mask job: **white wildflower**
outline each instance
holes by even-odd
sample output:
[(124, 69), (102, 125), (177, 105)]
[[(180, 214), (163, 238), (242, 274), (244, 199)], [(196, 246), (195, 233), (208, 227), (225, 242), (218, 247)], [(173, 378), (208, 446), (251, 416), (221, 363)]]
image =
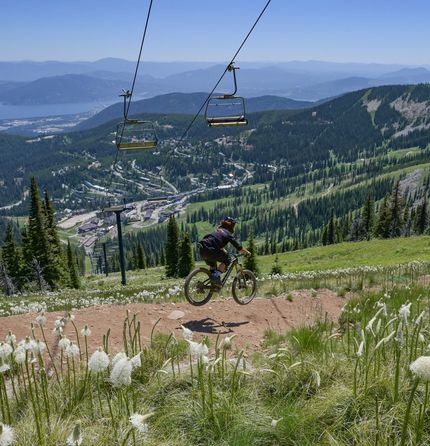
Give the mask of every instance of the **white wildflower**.
[(45, 326), (47, 320), (44, 314), (44, 312), (42, 312), (36, 317), (35, 321), (38, 325), (42, 327)]
[(113, 386), (114, 387), (118, 387), (127, 386), (131, 384), (131, 378), (132, 366), (130, 360), (126, 357), (118, 360), (113, 367), (112, 372), (111, 370), (110, 380)]
[(189, 329), (188, 328), (181, 325), (183, 338), (188, 341), (192, 341), (193, 339), (193, 332)]
[(363, 353), (364, 345), (365, 345), (364, 341), (361, 341), (361, 342), (357, 351), (357, 357), (362, 357)]
[(60, 350), (65, 351), (69, 346), (71, 342), (67, 337), (63, 336), (59, 341), (58, 344), (58, 348), (59, 346)]
[(83, 329), (80, 331), (82, 332), (80, 332), (83, 337), (87, 337), (91, 336), (91, 331), (87, 325), (85, 325)]
[(403, 304), (399, 310), (399, 315), (403, 320), (406, 324), (408, 322), (409, 314), (410, 316), (410, 311), (411, 303), (407, 303), (409, 304)]
[(155, 413), (150, 413), (143, 415), (136, 413), (135, 413), (130, 416), (129, 420), (133, 427), (137, 429), (140, 433), (147, 433), (149, 429), (148, 430), (148, 425), (145, 421)]
[(426, 382), (430, 381), (430, 356), (422, 356), (418, 358), (415, 361), (410, 364), (410, 369), (416, 376), (418, 378)]
[(321, 380), (320, 373), (318, 371), (314, 371), (312, 374), (312, 376), (316, 386), (317, 387), (319, 388), (321, 384)]
[(56, 319), (54, 322), (54, 328), (63, 328), (65, 324), (64, 323), (63, 319)]
[(63, 328), (59, 326), (60, 327), (55, 327), (52, 331), (52, 332), (55, 336), (59, 337), (61, 336), (63, 332)]
[(104, 352), (102, 348), (99, 348), (97, 351), (92, 354), (89, 360), (88, 365), (89, 368), (91, 372), (98, 373), (102, 372), (108, 368), (109, 364), (109, 359), (108, 355)]
[(420, 332), (418, 335), (418, 339), (420, 343), (425, 343), (425, 339), (424, 335)]
[(124, 352), (120, 352), (116, 354), (112, 360), (112, 366), (114, 367), (119, 360), (127, 358), (127, 356)]
[(19, 346), (14, 352), (14, 358), (16, 363), (18, 364), (22, 364), (25, 362), (26, 358), (26, 354), (25, 349), (21, 346)]
[(46, 348), (46, 344), (43, 342), (39, 340), (32, 342), (32, 352), (35, 354), (43, 354)]
[(12, 354), (13, 350), (13, 349), (10, 344), (1, 342), (0, 345), (0, 359), (5, 359)]
[(80, 422), (77, 422), (73, 430), (73, 431), (67, 439), (67, 445), (70, 446), (80, 446), (82, 443), (83, 439), (81, 431), (81, 426)]
[(133, 369), (140, 367), (141, 367), (141, 353), (138, 353), (138, 354), (131, 358), (130, 361), (131, 364)]
[(9, 370), (10, 370), (10, 365), (7, 363), (3, 363), (2, 359), (1, 361), (0, 359), (0, 374), (4, 373)]
[(204, 362), (208, 362), (208, 352), (209, 354), (208, 347), (203, 342), (199, 343), (192, 341), (188, 341), (189, 345), (189, 350), (190, 354), (193, 358), (200, 359)]
[(7, 425), (0, 422), (0, 446), (11, 446), (14, 441), (14, 433), (13, 428)]
[(277, 419), (272, 419), (271, 423), (271, 427), (274, 428), (276, 428), (277, 424), (284, 418), (281, 418)]
[(230, 349), (232, 345), (232, 339), (236, 336), (234, 335), (230, 336), (227, 336), (223, 339), (221, 344), (221, 348), (226, 349)]
[(10, 331), (9, 331), (7, 336), (6, 336), (5, 340), (8, 344), (13, 345), (16, 343), (16, 336)]
[(424, 317), (426, 313), (426, 312), (424, 309), (418, 316), (415, 320), (414, 324), (419, 325)]
[(72, 359), (79, 356), (80, 355), (80, 351), (78, 346), (72, 342), (70, 342), (69, 346), (65, 349), (65, 356)]
[(75, 315), (71, 314), (72, 313), (68, 313), (67, 317), (67, 321), (68, 320), (73, 322), (75, 319)]

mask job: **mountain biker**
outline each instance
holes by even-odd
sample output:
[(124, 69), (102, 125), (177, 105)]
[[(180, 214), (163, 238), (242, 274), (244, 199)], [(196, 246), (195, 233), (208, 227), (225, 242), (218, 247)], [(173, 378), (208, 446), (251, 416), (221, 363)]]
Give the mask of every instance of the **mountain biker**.
[[(241, 254), (250, 255), (249, 251), (241, 246), (233, 235), (236, 222), (232, 217), (225, 217), (220, 223), (218, 227), (214, 232), (203, 237), (203, 238), (199, 243), (201, 257), (209, 266), (211, 271), (210, 278), (213, 285), (219, 289), (221, 286), (221, 273), (225, 272), (230, 262), (230, 256), (224, 248), (230, 242)], [(222, 262), (217, 266), (217, 262)]]

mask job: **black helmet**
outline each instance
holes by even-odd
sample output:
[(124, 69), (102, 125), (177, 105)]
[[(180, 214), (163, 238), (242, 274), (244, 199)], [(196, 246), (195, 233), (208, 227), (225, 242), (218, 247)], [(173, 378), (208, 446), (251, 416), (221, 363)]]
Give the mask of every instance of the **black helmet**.
[(234, 218), (226, 216), (222, 221), (221, 220), (220, 226), (230, 231), (230, 232), (234, 232), (234, 228), (236, 224), (236, 220)]

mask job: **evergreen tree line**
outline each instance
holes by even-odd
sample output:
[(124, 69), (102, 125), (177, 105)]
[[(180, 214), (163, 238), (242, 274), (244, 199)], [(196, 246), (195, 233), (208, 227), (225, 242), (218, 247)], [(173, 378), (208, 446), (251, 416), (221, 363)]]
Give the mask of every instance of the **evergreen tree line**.
[(8, 225), (1, 250), (0, 267), (0, 287), (8, 295), (26, 290), (37, 289), (41, 291), (57, 289), (66, 286), (76, 288), (80, 287), (80, 272), (82, 268), (83, 256), (78, 257), (69, 242), (66, 248), (62, 247), (57, 231), (54, 207), (46, 190), (42, 199), (34, 177), (31, 179), (29, 216), (27, 225), (22, 228), (20, 235), (21, 243), (17, 243), (17, 238), (15, 233), (16, 227), (12, 221)]
[(347, 240), (352, 241), (369, 240), (373, 238), (394, 238), (404, 236), (429, 234), (429, 207), (427, 195), (428, 187), (428, 180), (424, 183), (423, 187), (411, 194), (406, 191), (402, 191), (400, 179), (394, 183), (391, 193), (387, 193), (379, 204), (375, 204), (374, 196), (369, 194), (363, 206), (355, 214), (346, 232), (341, 229), (340, 220), (336, 218), (334, 209), (331, 210), (330, 218), (322, 233), (321, 241), (323, 245), (333, 244)]

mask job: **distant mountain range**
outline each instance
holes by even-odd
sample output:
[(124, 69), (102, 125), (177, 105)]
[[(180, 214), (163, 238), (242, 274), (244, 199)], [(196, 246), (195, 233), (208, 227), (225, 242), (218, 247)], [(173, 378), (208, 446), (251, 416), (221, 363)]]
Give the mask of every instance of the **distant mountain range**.
[[(195, 114), (199, 109), (207, 97), (208, 93), (172, 93), (151, 98), (132, 102), (130, 108), (130, 116), (146, 113), (177, 114)], [(296, 101), (291, 99), (275, 96), (266, 95), (260, 97), (250, 98), (246, 100), (246, 111), (249, 113), (273, 110), (290, 110), (307, 108), (316, 104), (314, 102), (304, 101)], [(94, 116), (77, 125), (73, 130), (84, 130), (96, 127), (115, 119), (121, 119), (123, 115), (123, 103), (116, 103), (106, 108)]]
[[(344, 64), (314, 61), (300, 62), (292, 62), (267, 63), (245, 62), (238, 65), (242, 68), (237, 74), (238, 78), (239, 94), (248, 97), (272, 95), (286, 97), (298, 100), (315, 101), (363, 88), (391, 84), (413, 84), (430, 82), (430, 71), (425, 67), (406, 67), (399, 65), (365, 64)], [(95, 62), (0, 62), (0, 103), (12, 105), (36, 105), (102, 101), (114, 99), (122, 88), (130, 88), (136, 63), (120, 59), (103, 59)], [(190, 93), (210, 90), (225, 68), (224, 64), (189, 62), (144, 62), (141, 66), (135, 92), (141, 97), (152, 97), (173, 92)], [(219, 91), (230, 92), (233, 88), (231, 75), (227, 74), (219, 87)]]

